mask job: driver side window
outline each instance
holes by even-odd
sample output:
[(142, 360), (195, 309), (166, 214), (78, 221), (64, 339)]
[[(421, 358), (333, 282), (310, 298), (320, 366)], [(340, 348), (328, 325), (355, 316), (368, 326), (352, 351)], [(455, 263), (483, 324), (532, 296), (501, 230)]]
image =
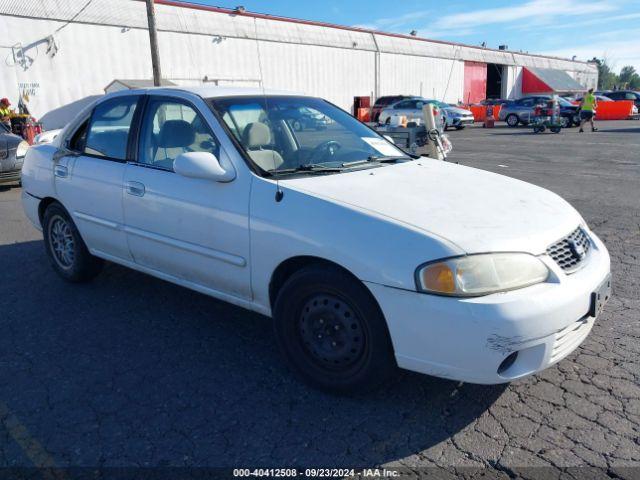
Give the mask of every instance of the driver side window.
[(218, 156), (219, 150), (219, 145), (209, 128), (206, 122), (196, 110), (189, 105), (178, 100), (150, 97), (141, 130), (138, 162), (144, 164), (166, 170), (173, 171), (173, 162), (178, 155), (189, 152), (208, 152)]

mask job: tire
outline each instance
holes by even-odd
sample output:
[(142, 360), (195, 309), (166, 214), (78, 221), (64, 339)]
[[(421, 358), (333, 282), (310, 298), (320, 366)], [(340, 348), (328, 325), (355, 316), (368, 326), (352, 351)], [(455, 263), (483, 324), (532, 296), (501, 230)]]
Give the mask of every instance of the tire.
[(53, 203), (47, 207), (42, 220), (44, 239), (46, 252), (55, 271), (64, 279), (70, 282), (76, 283), (89, 281), (99, 274), (104, 262), (100, 259), (90, 254), (75, 225), (66, 210), (58, 203)]
[(386, 381), (397, 368), (386, 322), (375, 300), (365, 286), (344, 272), (330, 266), (316, 265), (301, 269), (290, 277), (279, 291), (274, 307), (274, 325), (277, 342), (290, 368), (307, 383), (317, 388), (334, 393), (351, 393), (371, 390)]
[(465, 129), (465, 126), (463, 125), (459, 125), (461, 126), (456, 126), (455, 129), (457, 130), (461, 130)]
[(517, 127), (517, 126), (519, 122), (518, 116), (514, 114), (509, 114), (505, 119), (506, 122), (508, 126), (512, 128)]
[(550, 127), (550, 131), (555, 134), (560, 133), (561, 131), (561, 127), (557, 126), (553, 126), (555, 127)]
[(577, 114), (572, 117), (572, 122), (576, 127), (580, 126), (581, 122), (581, 119), (579, 114)]
[(570, 117), (562, 116), (560, 118), (560, 124), (562, 128), (568, 128), (572, 125), (572, 121)]

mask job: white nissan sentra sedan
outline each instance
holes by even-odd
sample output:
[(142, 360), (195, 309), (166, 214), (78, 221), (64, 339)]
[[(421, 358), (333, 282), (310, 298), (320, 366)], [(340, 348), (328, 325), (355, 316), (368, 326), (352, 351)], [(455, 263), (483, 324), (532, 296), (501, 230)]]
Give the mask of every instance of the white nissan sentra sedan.
[[(98, 274), (105, 259), (272, 317), (278, 344), (292, 369), (315, 386), (336, 391), (359, 390), (374, 386), (394, 372), (397, 367), (460, 381), (488, 384), (506, 382), (538, 372), (568, 356), (585, 339), (610, 295), (610, 260), (606, 248), (575, 209), (556, 194), (527, 183), (485, 171), (425, 158), (412, 158), (347, 113), (322, 99), (279, 92), (217, 88), (135, 90), (107, 95), (81, 114), (51, 143), (29, 148), (22, 172), (24, 210), (35, 226), (42, 229), (46, 251), (57, 274), (71, 282), (87, 281)], [(325, 120), (323, 129), (292, 128), (301, 111)]]

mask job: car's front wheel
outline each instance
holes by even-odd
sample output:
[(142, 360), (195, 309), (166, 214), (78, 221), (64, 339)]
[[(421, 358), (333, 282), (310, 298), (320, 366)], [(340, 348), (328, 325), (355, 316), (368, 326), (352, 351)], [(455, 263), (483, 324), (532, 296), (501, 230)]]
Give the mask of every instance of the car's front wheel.
[(515, 127), (518, 125), (519, 121), (518, 116), (514, 114), (510, 114), (505, 118), (506, 122), (509, 127)]
[(47, 254), (55, 271), (64, 279), (71, 282), (81, 282), (91, 280), (100, 272), (103, 264), (102, 260), (90, 254), (75, 225), (68, 213), (59, 203), (52, 203), (45, 211), (42, 222), (44, 241)]
[(568, 128), (571, 126), (572, 122), (570, 118), (565, 116), (561, 116), (563, 117), (560, 117), (560, 126), (563, 128)]
[(375, 300), (362, 283), (336, 268), (323, 265), (315, 265), (303, 269), (293, 274), (281, 288), (274, 305), (274, 320), (277, 341), (290, 367), (307, 382), (324, 390), (344, 393), (372, 389), (388, 379), (396, 367), (393, 351), (385, 320)]

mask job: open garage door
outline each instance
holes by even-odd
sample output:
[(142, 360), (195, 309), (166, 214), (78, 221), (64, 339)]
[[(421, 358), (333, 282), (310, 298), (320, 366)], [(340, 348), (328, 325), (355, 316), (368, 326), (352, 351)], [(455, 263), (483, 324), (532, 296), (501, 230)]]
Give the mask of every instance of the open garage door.
[(487, 63), (465, 61), (464, 68), (464, 94), (463, 103), (470, 104), (476, 103), (486, 98), (487, 80)]

